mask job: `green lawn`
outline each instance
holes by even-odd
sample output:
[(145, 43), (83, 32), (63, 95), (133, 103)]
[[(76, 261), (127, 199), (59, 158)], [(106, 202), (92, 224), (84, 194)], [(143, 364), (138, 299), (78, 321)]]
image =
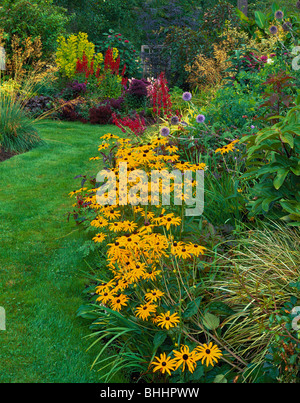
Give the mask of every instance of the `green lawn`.
[[(87, 270), (79, 248), (82, 246), (84, 235), (77, 230), (73, 221), (68, 222), (66, 213), (70, 210), (73, 199), (69, 199), (68, 192), (80, 188), (80, 180), (74, 180), (75, 176), (81, 174), (95, 174), (97, 162), (89, 161), (89, 157), (96, 155), (100, 136), (113, 129), (109, 127), (47, 121), (39, 123), (40, 133), (46, 144), (31, 151), (14, 157), (0, 164), (0, 305), (6, 309), (6, 331), (0, 331), (0, 382), (29, 382), (34, 383), (53, 382), (99, 382), (99, 372), (90, 369), (95, 355), (95, 350), (86, 351), (90, 342), (83, 337), (88, 334), (88, 323), (76, 316), (76, 310), (84, 301), (83, 291), (87, 281), (83, 272)], [(111, 382), (122, 382), (122, 379), (116, 378)]]

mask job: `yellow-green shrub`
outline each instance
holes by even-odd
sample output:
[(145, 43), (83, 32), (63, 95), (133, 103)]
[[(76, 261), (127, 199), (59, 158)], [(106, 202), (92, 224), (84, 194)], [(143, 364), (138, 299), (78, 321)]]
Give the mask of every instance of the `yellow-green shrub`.
[(58, 46), (56, 54), (56, 62), (60, 69), (60, 73), (68, 78), (71, 78), (75, 75), (76, 65), (78, 59), (82, 60), (84, 54), (85, 54), (89, 62), (93, 59), (95, 51), (95, 46), (92, 42), (88, 41), (88, 35), (85, 33), (79, 32), (78, 35), (73, 34), (66, 38), (63, 36), (58, 37)]

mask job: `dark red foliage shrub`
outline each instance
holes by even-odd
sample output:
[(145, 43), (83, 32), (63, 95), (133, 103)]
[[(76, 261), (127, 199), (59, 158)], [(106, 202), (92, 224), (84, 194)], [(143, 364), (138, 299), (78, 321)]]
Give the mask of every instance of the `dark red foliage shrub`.
[(130, 84), (128, 91), (129, 94), (140, 98), (141, 97), (146, 97), (147, 95), (147, 86), (145, 80), (143, 80), (133, 79)]
[(120, 98), (114, 99), (113, 98), (109, 100), (109, 105), (115, 110), (121, 111), (120, 110), (122, 109), (124, 102), (124, 98), (122, 97), (118, 97)]
[(61, 108), (61, 119), (71, 121), (75, 121), (80, 120), (80, 118), (76, 110), (74, 105), (70, 103), (68, 103)]
[(107, 105), (101, 105), (97, 107), (92, 107), (89, 111), (89, 115), (90, 123), (95, 124), (108, 124), (110, 121), (112, 117), (112, 110), (110, 105), (106, 104)]

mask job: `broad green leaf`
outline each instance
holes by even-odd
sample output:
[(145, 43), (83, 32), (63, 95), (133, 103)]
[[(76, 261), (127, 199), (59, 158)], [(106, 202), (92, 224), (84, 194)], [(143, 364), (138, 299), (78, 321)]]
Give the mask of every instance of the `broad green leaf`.
[(273, 182), (273, 184), (276, 190), (278, 190), (282, 185), (283, 184), (286, 177), (289, 172), (289, 170), (287, 169), (279, 169), (275, 178)]
[(234, 312), (231, 307), (224, 303), (220, 301), (221, 302), (213, 302), (208, 305), (208, 308), (210, 312), (213, 312), (220, 315), (232, 315)]
[(296, 176), (300, 176), (300, 164), (298, 164), (298, 167), (290, 167), (290, 169)]
[(202, 297), (198, 297), (194, 299), (196, 300), (191, 301), (188, 303), (186, 308), (182, 315), (182, 318), (186, 319), (189, 318), (197, 313), (199, 309), (200, 303), (202, 299)]
[(215, 376), (213, 383), (227, 383), (227, 380), (224, 374), (219, 374)]
[(256, 24), (257, 24), (259, 28), (264, 29), (266, 24), (266, 17), (262, 12), (258, 11), (256, 11), (255, 14), (255, 18)]
[(237, 8), (236, 7), (236, 11), (241, 20), (247, 22), (249, 21), (249, 19), (242, 11)]
[(165, 340), (167, 337), (167, 333), (163, 331), (158, 331), (155, 335), (153, 340), (154, 350), (155, 352)]
[(204, 326), (210, 330), (213, 330), (217, 329), (220, 323), (220, 319), (216, 316), (208, 312), (206, 312), (204, 316), (203, 321)]
[(272, 10), (273, 14), (277, 13), (275, 12), (279, 10), (279, 5), (277, 3), (273, 3), (272, 6)]
[(267, 198), (263, 200), (262, 205), (262, 209), (266, 212), (268, 212), (270, 203), (279, 198), (277, 197), (272, 196), (272, 197)]
[(282, 133), (280, 136), (281, 140), (285, 143), (290, 144), (288, 145), (292, 148), (294, 148), (294, 139), (292, 135), (292, 134), (285, 132), (287, 133)]

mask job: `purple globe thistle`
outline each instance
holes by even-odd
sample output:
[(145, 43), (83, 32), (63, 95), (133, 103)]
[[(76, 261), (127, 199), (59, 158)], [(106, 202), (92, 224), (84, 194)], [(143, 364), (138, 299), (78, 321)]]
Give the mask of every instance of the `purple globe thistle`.
[(204, 123), (205, 119), (205, 116), (201, 114), (197, 115), (196, 119), (197, 123)]
[(278, 28), (275, 26), (271, 26), (269, 30), (271, 34), (275, 34), (274, 35), (278, 32)]
[(286, 31), (290, 31), (288, 30), (292, 29), (292, 25), (291, 23), (287, 21), (288, 22), (284, 22), (282, 26), (283, 30)]
[(161, 136), (166, 137), (170, 134), (170, 129), (167, 127), (162, 127), (160, 131)]
[(190, 101), (192, 97), (192, 94), (189, 92), (184, 92), (182, 96), (182, 99), (185, 101)]
[(278, 19), (282, 19), (284, 15), (282, 11), (280, 10), (279, 10), (275, 12), (275, 18)]
[(179, 118), (177, 116), (173, 116), (171, 119), (171, 125), (178, 125), (179, 121)]

